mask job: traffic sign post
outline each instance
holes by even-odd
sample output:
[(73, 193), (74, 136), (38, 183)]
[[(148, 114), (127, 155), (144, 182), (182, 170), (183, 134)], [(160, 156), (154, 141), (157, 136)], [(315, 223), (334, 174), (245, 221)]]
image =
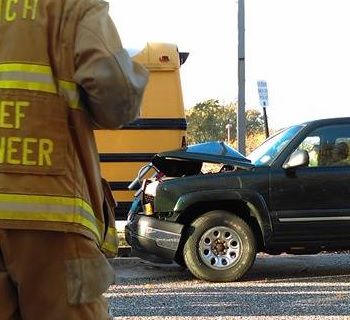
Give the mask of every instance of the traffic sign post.
[(260, 81), (257, 81), (260, 104), (263, 108), (263, 113), (265, 128), (265, 133), (267, 139), (269, 136), (268, 120), (266, 110), (266, 106), (268, 106), (269, 105), (268, 96), (267, 82), (263, 80), (258, 80)]

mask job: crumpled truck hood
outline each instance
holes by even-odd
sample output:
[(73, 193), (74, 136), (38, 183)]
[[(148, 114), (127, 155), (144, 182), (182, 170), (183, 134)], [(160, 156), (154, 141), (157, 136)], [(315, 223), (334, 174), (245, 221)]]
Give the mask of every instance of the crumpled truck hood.
[(249, 160), (236, 150), (223, 142), (216, 142), (210, 142), (192, 145), (176, 150), (168, 151), (157, 154), (153, 157), (152, 162), (155, 167), (165, 174), (170, 176), (194, 175), (200, 173), (203, 162), (210, 163), (215, 163), (227, 165), (230, 165), (244, 169), (251, 169), (255, 167)]

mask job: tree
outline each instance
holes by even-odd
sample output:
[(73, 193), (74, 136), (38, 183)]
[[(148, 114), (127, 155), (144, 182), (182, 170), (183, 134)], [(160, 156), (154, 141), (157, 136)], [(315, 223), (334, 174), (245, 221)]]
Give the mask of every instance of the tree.
[(264, 120), (263, 116), (258, 110), (254, 109), (250, 109), (246, 111), (246, 124), (247, 136), (260, 134), (264, 132)]
[(188, 141), (190, 144), (216, 140), (224, 140), (225, 136), (225, 125), (224, 110), (223, 106), (219, 105), (218, 100), (209, 100), (197, 104), (189, 110), (187, 117), (188, 127)]
[[(226, 125), (230, 122), (232, 124), (231, 133), (231, 144), (236, 140), (237, 112), (237, 104), (220, 105), (218, 100), (211, 99), (197, 104), (192, 108), (188, 110), (186, 116), (188, 125), (187, 138), (189, 144), (211, 141), (222, 141), (227, 140), (227, 130)], [(263, 117), (259, 111), (251, 109), (246, 111), (247, 136), (256, 135), (264, 132), (264, 126)]]

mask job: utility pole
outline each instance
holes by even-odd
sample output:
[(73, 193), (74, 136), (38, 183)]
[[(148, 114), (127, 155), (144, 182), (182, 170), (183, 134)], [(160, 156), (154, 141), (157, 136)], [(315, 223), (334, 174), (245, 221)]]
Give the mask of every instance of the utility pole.
[(245, 139), (246, 137), (246, 129), (245, 106), (245, 15), (244, 0), (238, 0), (238, 99), (237, 122), (237, 129), (238, 147), (238, 151), (244, 155), (245, 155), (246, 147)]

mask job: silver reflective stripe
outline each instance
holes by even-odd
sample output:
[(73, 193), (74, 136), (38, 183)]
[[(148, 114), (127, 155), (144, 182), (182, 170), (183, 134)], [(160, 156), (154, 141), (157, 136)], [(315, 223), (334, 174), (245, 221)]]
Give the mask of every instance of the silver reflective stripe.
[(55, 84), (53, 81), (52, 75), (35, 73), (23, 72), (0, 72), (0, 80), (15, 81), (23, 81), (29, 83), (36, 83), (45, 84), (46, 86), (51, 85), (54, 91), (56, 92), (55, 88)]
[(47, 66), (31, 64), (11, 63), (2, 63), (0, 66), (0, 88), (9, 89), (22, 89), (36, 91), (41, 91), (51, 93), (57, 93), (56, 85), (53, 77), (51, 68)]

